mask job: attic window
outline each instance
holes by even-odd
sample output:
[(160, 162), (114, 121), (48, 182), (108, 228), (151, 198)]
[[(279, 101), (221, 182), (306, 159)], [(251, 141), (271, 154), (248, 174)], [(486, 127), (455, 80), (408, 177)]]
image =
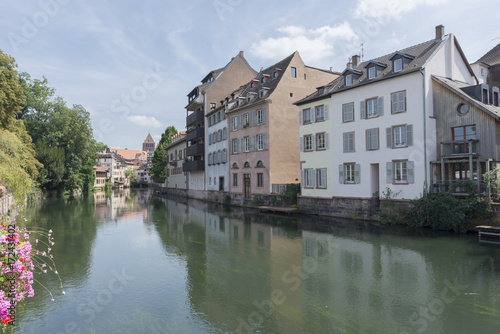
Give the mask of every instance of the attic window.
[(281, 70), (279, 69), (275, 70), (273, 73), (273, 77), (274, 79), (278, 77), (281, 72)]
[(402, 58), (398, 58), (393, 61), (393, 66), (394, 72), (398, 72), (402, 71), (403, 67), (403, 60)]
[(352, 74), (349, 74), (345, 76), (345, 86), (351, 86), (353, 81), (352, 78)]
[(377, 75), (377, 71), (375, 66), (373, 66), (368, 68), (368, 78), (369, 80), (374, 79)]
[(318, 91), (318, 95), (322, 95), (324, 92), (324, 88), (319, 88)]
[(252, 82), (251, 86), (252, 88), (257, 86), (258, 82), (258, 80), (254, 79)]

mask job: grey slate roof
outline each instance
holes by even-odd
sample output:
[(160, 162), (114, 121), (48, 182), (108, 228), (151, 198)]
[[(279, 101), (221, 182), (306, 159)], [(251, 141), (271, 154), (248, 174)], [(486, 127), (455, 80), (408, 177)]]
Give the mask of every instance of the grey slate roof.
[(468, 84), (463, 82), (462, 82), (434, 75), (433, 74), (432, 79), (462, 98), (474, 105), (496, 119), (496, 120), (500, 120), (500, 108), (493, 105), (489, 105), (482, 102), (467, 94), (464, 90), (472, 86)]
[(500, 44), (499, 44), (489, 51), (478, 60), (477, 59), (476, 63), (480, 63), (481, 62), (491, 66), (495, 65), (500, 64)]
[[(333, 94), (384, 80), (400, 76), (418, 71), (424, 66), (441, 43), (451, 36), (446, 34), (442, 39), (435, 39), (400, 50), (393, 52), (389, 54), (360, 63), (354, 70), (362, 75), (349, 86), (345, 86), (343, 76), (341, 80), (337, 79), (333, 81), (324, 87), (325, 93), (320, 96), (316, 92), (297, 102), (295, 104), (299, 105), (316, 100), (327, 97)], [(400, 72), (393, 72), (392, 60), (390, 59), (397, 53), (415, 57)], [(383, 70), (379, 72), (376, 78), (368, 80), (367, 68), (364, 67), (370, 63), (375, 63), (382, 66), (386, 66)], [(349, 72), (353, 71), (350, 69), (346, 69), (343, 73), (347, 70)]]
[[(266, 100), (273, 92), (278, 85), (296, 52), (277, 63), (265, 69), (258, 73), (256, 77), (246, 84), (239, 88), (240, 92), (240, 96), (246, 97), (248, 93), (253, 93), (254, 97), (248, 103), (246, 99), (241, 99), (239, 103), (228, 110), (227, 113), (234, 112), (242, 108), (257, 104)], [(273, 72), (278, 69), (282, 71), (277, 78), (273, 78)], [(266, 88), (267, 92), (263, 97), (259, 97), (259, 91)], [(267, 76), (269, 77), (265, 83), (260, 83), (262, 77)], [(255, 80), (259, 81), (255, 87), (252, 87), (252, 82)]]

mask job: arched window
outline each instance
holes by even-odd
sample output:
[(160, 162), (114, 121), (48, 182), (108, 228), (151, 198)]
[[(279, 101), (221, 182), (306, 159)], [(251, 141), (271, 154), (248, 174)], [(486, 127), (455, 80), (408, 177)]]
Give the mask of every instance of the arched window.
[(261, 168), (265, 166), (264, 165), (262, 161), (260, 160), (259, 160), (256, 165), (257, 168)]
[(233, 170), (234, 169), (238, 169), (239, 168), (237, 163), (235, 161), (232, 165)]
[(244, 168), (250, 168), (250, 164), (248, 161), (244, 163)]

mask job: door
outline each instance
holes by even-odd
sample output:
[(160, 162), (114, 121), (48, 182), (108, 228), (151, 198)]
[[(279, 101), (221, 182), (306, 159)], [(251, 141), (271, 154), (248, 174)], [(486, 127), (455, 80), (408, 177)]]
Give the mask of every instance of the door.
[(251, 190), (251, 186), (250, 179), (251, 181), (250, 174), (244, 174), (244, 198), (249, 199), (250, 197)]
[(219, 177), (219, 191), (224, 191), (224, 177)]

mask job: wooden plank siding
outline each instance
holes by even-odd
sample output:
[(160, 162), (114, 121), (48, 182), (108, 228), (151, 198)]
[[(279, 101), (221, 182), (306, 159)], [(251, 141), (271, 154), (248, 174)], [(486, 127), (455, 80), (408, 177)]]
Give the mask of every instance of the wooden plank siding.
[[(497, 135), (500, 130), (499, 124), (496, 124), (495, 119), (482, 110), (460, 97), (438, 83), (434, 81), (433, 94), (433, 99), (434, 113), (436, 120), (436, 132), (437, 159), (441, 160), (441, 142), (453, 141), (452, 128), (454, 127), (472, 125), (476, 125), (476, 136), (479, 141), (479, 147), (478, 151), (480, 159), (493, 159), (496, 161), (500, 153), (500, 139)], [(461, 103), (466, 103), (469, 107), (469, 112), (464, 115), (460, 115), (457, 111), (457, 106)]]

